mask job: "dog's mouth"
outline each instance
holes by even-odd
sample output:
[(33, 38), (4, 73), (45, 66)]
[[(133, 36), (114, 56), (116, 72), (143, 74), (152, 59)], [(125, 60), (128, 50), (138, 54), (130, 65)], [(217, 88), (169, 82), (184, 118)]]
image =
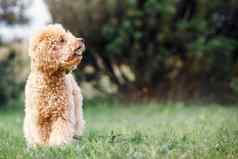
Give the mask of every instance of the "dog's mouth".
[(83, 52), (85, 51), (85, 45), (83, 43), (82, 45), (74, 50), (75, 55), (82, 57)]
[(64, 61), (63, 65), (64, 63), (64, 68), (71, 68), (72, 66), (76, 66), (77, 65), (81, 62), (82, 58), (82, 55), (75, 55), (74, 53), (74, 55), (68, 58), (67, 61)]

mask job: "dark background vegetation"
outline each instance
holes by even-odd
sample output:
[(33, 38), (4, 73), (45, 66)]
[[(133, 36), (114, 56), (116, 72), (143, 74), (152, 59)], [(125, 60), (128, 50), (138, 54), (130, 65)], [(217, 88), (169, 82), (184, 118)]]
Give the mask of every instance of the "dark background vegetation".
[[(238, 0), (215, 0), (211, 1), (205, 0), (96, 0), (61, 0), (46, 0), (50, 12), (54, 23), (60, 23), (75, 34), (85, 38), (87, 47), (83, 63), (75, 73), (86, 97), (103, 96), (113, 95), (136, 101), (143, 99), (167, 100), (178, 101), (197, 100), (217, 102), (237, 102), (238, 93)], [(26, 54), (26, 49), (23, 51), (11, 43), (1, 42), (0, 55), (0, 101), (4, 103), (18, 96), (23, 91), (25, 79), (29, 70), (29, 60)], [(24, 16), (24, 9), (29, 5), (18, 0), (0, 0), (0, 22), (10, 25), (21, 23), (26, 23), (29, 21)]]

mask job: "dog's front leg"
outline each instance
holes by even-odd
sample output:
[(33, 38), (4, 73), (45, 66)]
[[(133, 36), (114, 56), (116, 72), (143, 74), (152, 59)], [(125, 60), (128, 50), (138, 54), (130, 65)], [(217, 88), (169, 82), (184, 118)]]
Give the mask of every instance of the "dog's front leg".
[(57, 119), (52, 124), (52, 126), (49, 141), (49, 145), (52, 146), (57, 146), (65, 144), (70, 143), (73, 141), (73, 137), (75, 132), (72, 124), (67, 120), (60, 117)]
[(83, 116), (83, 105), (82, 100), (83, 100), (82, 98), (84, 97), (82, 97), (80, 89), (77, 84), (76, 81), (72, 81), (74, 82), (73, 87), (74, 85), (73, 90), (74, 102), (75, 106), (75, 110), (76, 124), (76, 134), (74, 135), (79, 136), (81, 136), (83, 132), (85, 126), (85, 122)]

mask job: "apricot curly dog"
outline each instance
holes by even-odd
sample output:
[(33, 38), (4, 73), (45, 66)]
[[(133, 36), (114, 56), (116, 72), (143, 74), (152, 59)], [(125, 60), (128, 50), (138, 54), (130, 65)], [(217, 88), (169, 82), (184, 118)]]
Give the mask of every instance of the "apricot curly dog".
[(74, 137), (82, 134), (84, 127), (84, 123), (82, 107), (82, 96), (79, 88), (72, 74), (69, 72), (76, 68), (82, 58), (82, 54), (85, 49), (85, 46), (81, 38), (77, 38), (67, 31), (59, 24), (54, 24), (46, 27), (33, 36), (30, 43), (29, 50), (29, 55), (31, 59), (31, 71), (26, 84), (25, 91), (25, 108), (24, 131), (24, 135), (29, 146), (45, 145), (52, 146), (67, 144), (72, 142)]

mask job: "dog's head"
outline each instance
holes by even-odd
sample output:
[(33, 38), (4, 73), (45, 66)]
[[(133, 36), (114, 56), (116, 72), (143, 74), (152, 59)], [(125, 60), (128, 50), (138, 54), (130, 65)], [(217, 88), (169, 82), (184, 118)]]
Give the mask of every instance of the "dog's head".
[(72, 70), (77, 67), (77, 65), (81, 62), (82, 58), (82, 54), (85, 49), (85, 45), (83, 39), (81, 38), (77, 38), (68, 31), (65, 31), (63, 27), (62, 26), (58, 24), (53, 24), (55, 25), (50, 25), (44, 28), (32, 37), (30, 44), (29, 50), (29, 54), (31, 58), (32, 62), (32, 67), (34, 67), (39, 70), (45, 72), (52, 73), (56, 71), (67, 72)]

